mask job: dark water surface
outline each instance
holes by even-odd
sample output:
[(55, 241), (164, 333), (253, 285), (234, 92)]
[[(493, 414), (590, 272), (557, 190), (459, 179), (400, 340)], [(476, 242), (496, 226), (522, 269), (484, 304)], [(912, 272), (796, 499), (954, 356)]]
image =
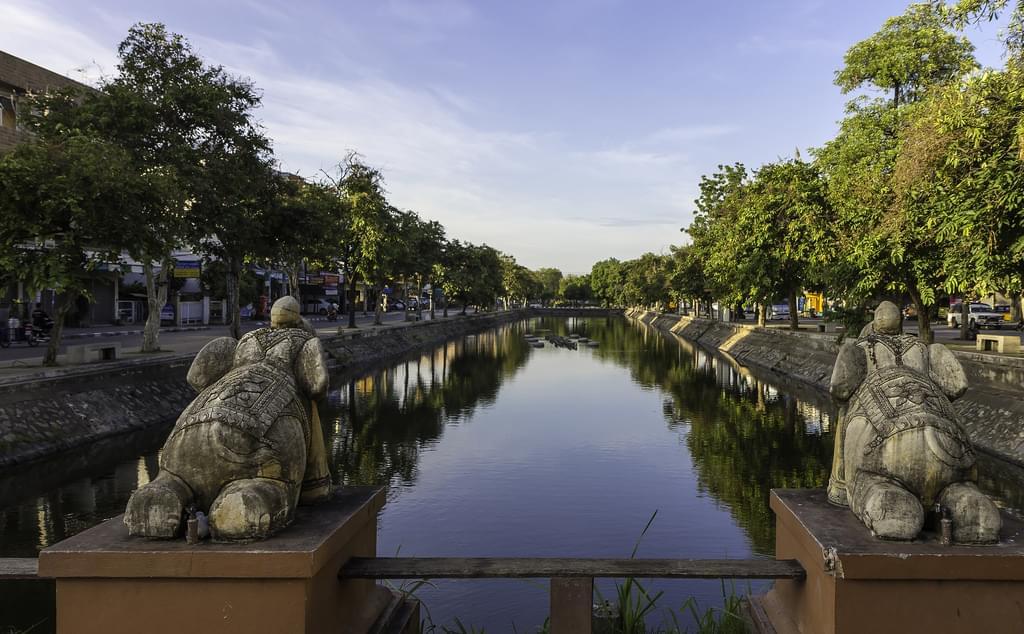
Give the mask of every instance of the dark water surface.
[[(388, 485), (388, 501), (381, 514), (378, 554), (387, 556), (556, 556), (627, 557), (652, 515), (657, 514), (638, 548), (639, 557), (719, 558), (773, 555), (774, 529), (767, 496), (771, 487), (823, 487), (831, 458), (831, 406), (819, 393), (760, 381), (748, 371), (677, 338), (622, 319), (534, 319), (450, 342), (418, 357), (332, 388), (324, 418), (336, 483)], [(34, 556), (39, 549), (121, 512), (132, 490), (157, 474), (156, 451), (164, 432), (96, 447), (0, 481), (0, 556)], [(439, 581), (416, 592), (439, 625), (457, 618), (492, 632), (530, 631), (544, 620), (548, 608), (547, 581), (498, 580), (492, 581)], [(705, 606), (721, 604), (722, 584), (717, 581), (651, 582), (647, 588), (666, 591), (658, 605), (675, 609), (691, 594)], [(578, 333), (601, 342), (597, 349), (532, 349), (522, 335), (542, 329), (561, 334)], [(764, 586), (737, 582), (737, 592)], [(613, 582), (597, 584), (610, 598)]]

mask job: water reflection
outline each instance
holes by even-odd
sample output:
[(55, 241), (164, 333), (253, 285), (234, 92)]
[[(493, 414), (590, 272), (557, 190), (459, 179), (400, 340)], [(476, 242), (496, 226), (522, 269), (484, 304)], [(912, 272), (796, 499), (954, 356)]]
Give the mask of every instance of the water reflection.
[(409, 486), (415, 481), (420, 451), (439, 442), (446, 425), (469, 421), (477, 409), (493, 404), (503, 383), (524, 366), (531, 350), (522, 337), (523, 324), (517, 324), (452, 341), (403, 364), (380, 370), (332, 391), (328, 397), (329, 407), (325, 417), (325, 430), (335, 482), (339, 484), (383, 484)]
[(34, 557), (43, 548), (71, 536), (104, 520), (122, 513), (129, 497), (134, 490), (156, 476), (158, 469), (158, 450), (169, 430), (164, 427), (103, 440), (83, 449), (68, 452), (59, 458), (8, 472), (0, 480), (0, 557)]
[(801, 399), (757, 377), (754, 372), (721, 355), (713, 354), (681, 338), (644, 325), (615, 319), (546, 322), (543, 326), (565, 334), (576, 332), (599, 341), (596, 357), (629, 368), (634, 381), (645, 388), (657, 390), (664, 396), (663, 413), (670, 429), (682, 432), (696, 469), (700, 490), (724, 504), (752, 541), (756, 553), (774, 554), (774, 518), (768, 503), (771, 488), (802, 488), (826, 486), (833, 445), (830, 431), (834, 413), (824, 396), (805, 389)]

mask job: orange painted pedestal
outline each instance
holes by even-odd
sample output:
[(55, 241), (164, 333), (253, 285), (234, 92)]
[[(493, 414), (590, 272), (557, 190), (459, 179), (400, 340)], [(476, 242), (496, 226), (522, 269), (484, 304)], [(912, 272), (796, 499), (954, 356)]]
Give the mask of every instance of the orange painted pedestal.
[(163, 633), (202, 632), (253, 634), (366, 632), (392, 598), (392, 593), (368, 580), (338, 580), (337, 571), (350, 556), (375, 557), (377, 514), (385, 499), (382, 487), (353, 487), (342, 489), (327, 503), (299, 508), (293, 525), (271, 539), (245, 544), (217, 544), (206, 541), (192, 547), (182, 540), (154, 541), (129, 536), (120, 516), (42, 551), (39, 558), (39, 575), (56, 579), (57, 632), (69, 634)]
[(763, 631), (810, 634), (897, 633), (1018, 633), (1024, 631), (1024, 524), (1006, 515), (999, 546), (942, 546), (932, 535), (911, 543), (876, 540), (848, 509), (828, 504), (824, 490), (772, 490), (771, 507), (776, 515), (776, 558), (798, 560), (808, 573), (805, 581), (779, 580), (768, 594), (753, 599), (755, 616), (761, 617)]

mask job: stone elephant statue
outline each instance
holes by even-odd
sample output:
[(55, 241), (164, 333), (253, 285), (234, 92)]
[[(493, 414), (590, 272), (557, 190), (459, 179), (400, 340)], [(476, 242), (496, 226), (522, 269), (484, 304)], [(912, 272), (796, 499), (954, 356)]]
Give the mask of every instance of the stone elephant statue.
[(828, 490), (830, 502), (848, 506), (875, 535), (883, 539), (912, 540), (921, 532), (927, 511), (941, 504), (952, 520), (954, 542), (975, 544), (997, 542), (1001, 523), (1000, 513), (991, 500), (977, 488), (974, 452), (951, 402), (963, 395), (968, 386), (963, 368), (948, 348), (940, 344), (926, 345), (912, 335), (902, 334), (902, 316), (894, 303), (884, 301), (875, 312), (874, 319), (857, 340), (842, 344), (831, 379), (830, 391), (840, 404), (833, 468)]
[(212, 340), (195, 356), (187, 380), (200, 394), (181, 414), (163, 448), (158, 476), (134, 492), (128, 503), (124, 519), (130, 534), (153, 538), (174, 538), (182, 533), (184, 512), (191, 507), (207, 513), (211, 537), (223, 541), (265, 539), (289, 524), (299, 501), (312, 502), (330, 495), (330, 476), (315, 401), (326, 393), (329, 378), (320, 341), (299, 314), (298, 302), (289, 296), (276, 301), (271, 310), (271, 326), (247, 333), (239, 341), (226, 336)]

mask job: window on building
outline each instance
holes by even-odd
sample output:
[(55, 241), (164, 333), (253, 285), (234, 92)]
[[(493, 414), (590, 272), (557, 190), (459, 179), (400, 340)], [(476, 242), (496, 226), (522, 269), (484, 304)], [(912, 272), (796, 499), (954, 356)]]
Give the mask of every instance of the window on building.
[(16, 114), (13, 100), (8, 96), (0, 95), (0, 127), (12, 129), (16, 128)]

